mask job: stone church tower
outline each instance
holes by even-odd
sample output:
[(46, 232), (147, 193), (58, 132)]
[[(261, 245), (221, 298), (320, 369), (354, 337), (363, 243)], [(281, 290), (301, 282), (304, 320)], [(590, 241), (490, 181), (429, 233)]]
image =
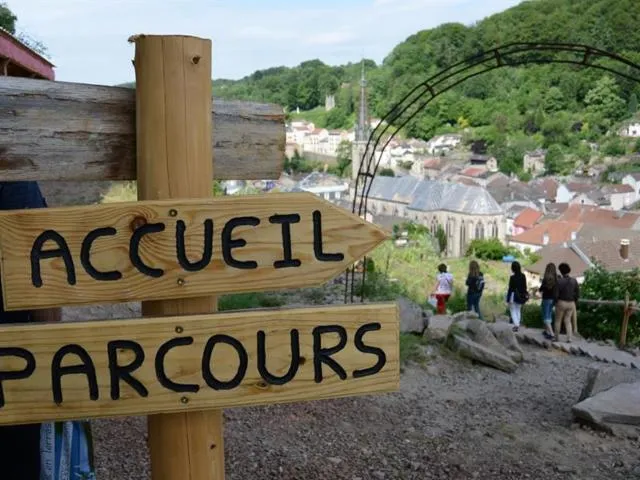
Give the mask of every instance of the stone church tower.
[[(358, 115), (355, 127), (355, 138), (352, 147), (352, 187), (354, 193), (355, 191), (355, 182), (371, 131), (367, 102), (367, 83), (365, 78), (364, 59), (362, 65), (362, 71), (360, 85), (360, 94)], [(369, 156), (372, 145), (371, 144), (368, 154)]]

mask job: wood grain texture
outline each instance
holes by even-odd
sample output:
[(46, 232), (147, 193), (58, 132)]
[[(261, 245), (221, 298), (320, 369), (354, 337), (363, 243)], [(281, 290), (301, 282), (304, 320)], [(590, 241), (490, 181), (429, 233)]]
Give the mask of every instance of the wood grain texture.
[[(293, 402), (395, 391), (399, 388), (399, 325), (397, 304), (393, 303), (368, 304), (256, 310), (228, 313), (52, 324), (29, 324), (0, 327), (0, 347), (23, 347), (34, 354), (36, 365), (33, 374), (26, 379), (2, 381), (6, 403), (0, 410), (0, 425), (58, 420), (206, 410), (210, 409)], [(247, 372), (238, 386), (227, 390), (215, 390), (205, 382), (202, 371), (202, 358), (207, 340), (217, 334), (229, 335), (239, 341), (248, 354)], [(120, 382), (120, 399), (113, 400), (110, 395), (111, 382), (107, 351), (107, 342), (125, 339), (134, 340), (142, 346), (145, 357), (140, 367), (131, 374), (148, 389), (148, 396), (144, 399), (126, 383)], [(87, 351), (96, 369), (99, 398), (90, 401), (87, 376), (82, 374), (65, 374), (61, 381), (62, 403), (53, 402), (51, 364), (55, 351), (69, 343), (79, 345)], [(322, 380), (318, 384), (314, 379), (313, 328), (328, 325), (344, 327), (347, 337), (345, 347), (331, 357), (345, 370), (347, 377), (343, 380), (326, 363), (322, 367)], [(272, 375), (285, 376), (292, 362), (291, 329), (298, 329), (301, 361), (294, 378), (283, 385), (267, 384), (257, 368), (257, 331), (265, 331), (266, 366)], [(157, 378), (154, 366), (156, 353), (164, 342), (176, 337), (193, 337), (193, 344), (170, 349), (165, 362), (167, 375), (173, 382), (200, 385), (196, 393), (173, 392), (162, 386)], [(234, 348), (225, 343), (214, 346), (210, 364), (212, 373), (221, 381), (230, 381), (238, 372), (239, 358)], [(373, 367), (378, 361), (378, 355), (358, 350), (355, 345), (355, 333), (362, 325), (379, 322), (380, 330), (367, 332), (362, 338), (365, 345), (381, 349), (387, 358), (378, 373), (354, 379), (353, 371)], [(24, 369), (26, 361), (12, 356), (1, 356), (0, 364), (1, 371)], [(322, 348), (331, 348), (339, 343), (338, 333), (322, 334)], [(131, 349), (118, 352), (118, 362), (124, 366), (135, 359)], [(75, 354), (68, 354), (62, 365), (76, 365), (81, 362)]]
[[(0, 212), (0, 242), (2, 282), (6, 310), (192, 297), (201, 295), (260, 291), (318, 285), (332, 278), (390, 236), (388, 232), (310, 193), (295, 193), (272, 193), (239, 197), (231, 196), (190, 200), (163, 200), (40, 209), (17, 210)], [(64, 262), (59, 258), (44, 259), (40, 261), (43, 285), (37, 289), (31, 282), (30, 252), (36, 237), (49, 228), (55, 230), (65, 238), (74, 260), (77, 283), (69, 286)], [(186, 272), (178, 263), (176, 249), (176, 221), (184, 220), (186, 255), (193, 262), (202, 258), (204, 241), (204, 223), (206, 219), (213, 219), (213, 246), (211, 262), (202, 271)], [(231, 250), (235, 259), (242, 261), (254, 260), (258, 264), (256, 269), (243, 269), (230, 266), (222, 259), (222, 231), (227, 221), (239, 216), (255, 216), (261, 221), (258, 226), (239, 226), (233, 230), (232, 239), (244, 239), (247, 245)], [(163, 222), (166, 226), (164, 232), (148, 234), (140, 243), (140, 255), (146, 265), (164, 270), (163, 276), (154, 278), (139, 272), (129, 260), (131, 229), (137, 218), (149, 224)], [(92, 264), (100, 271), (119, 270), (123, 277), (116, 281), (98, 281), (89, 276), (80, 263), (81, 244), (88, 232), (100, 227), (114, 227), (117, 235), (101, 237), (94, 242), (91, 252)], [(301, 260), (300, 267), (274, 269), (274, 262), (283, 258), (282, 225), (269, 223), (269, 217), (276, 214), (300, 214), (300, 221), (291, 225), (292, 257)], [(344, 253), (344, 261), (318, 261), (315, 255), (312, 217), (315, 210), (321, 211), (323, 252)], [(55, 248), (56, 244), (50, 241), (45, 244), (45, 249)], [(177, 216), (169, 216), (173, 208)]]
[[(31, 180), (46, 180), (53, 181), (136, 180), (135, 89), (9, 77), (0, 77), (0, 181)], [(215, 157), (215, 179), (279, 179), (283, 167), (285, 146), (284, 112), (277, 105), (215, 99), (210, 103), (215, 128), (212, 144)]]
[[(212, 75), (212, 42), (207, 39), (184, 36), (141, 35), (130, 39), (135, 43), (136, 99), (136, 135), (138, 200), (212, 197), (211, 180), (213, 176), (213, 166), (217, 159), (212, 150), (212, 137), (213, 121), (210, 111), (212, 92), (209, 79)], [(225, 480), (224, 443), (224, 418), (221, 410), (208, 410), (196, 413), (186, 412), (148, 416), (148, 430), (152, 480)], [(217, 311), (217, 298), (213, 296), (202, 296), (196, 298), (142, 302), (142, 316), (182, 315), (211, 313)]]

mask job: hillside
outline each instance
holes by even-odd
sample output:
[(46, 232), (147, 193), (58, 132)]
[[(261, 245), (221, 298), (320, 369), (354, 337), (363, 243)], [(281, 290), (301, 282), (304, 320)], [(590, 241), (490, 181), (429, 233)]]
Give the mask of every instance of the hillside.
[[(523, 151), (540, 147), (550, 149), (550, 170), (561, 172), (577, 161), (588, 161), (592, 154), (586, 142), (601, 142), (603, 154), (618, 155), (638, 150), (639, 146), (605, 138), (606, 132), (637, 112), (640, 85), (591, 69), (578, 69), (561, 65), (537, 65), (525, 67), (501, 69), (468, 81), (441, 96), (406, 126), (406, 135), (427, 139), (440, 132), (467, 129), (467, 142), (478, 139), (485, 140), (490, 154), (496, 155), (504, 172), (520, 171)], [(521, 41), (581, 43), (612, 51), (640, 64), (640, 11), (635, 0), (530, 0), (469, 26), (451, 23), (416, 33), (394, 48), (380, 66), (366, 60), (366, 68), (372, 114), (381, 117), (411, 88), (443, 68), (482, 51), (506, 44)], [(316, 59), (293, 68), (279, 67), (258, 71), (240, 80), (214, 80), (214, 94), (219, 97), (253, 100), (278, 103), (289, 109), (310, 110), (323, 105), (326, 94), (336, 94), (337, 107), (320, 121), (328, 128), (347, 128), (352, 125), (354, 108), (358, 99), (359, 62), (333, 68)]]

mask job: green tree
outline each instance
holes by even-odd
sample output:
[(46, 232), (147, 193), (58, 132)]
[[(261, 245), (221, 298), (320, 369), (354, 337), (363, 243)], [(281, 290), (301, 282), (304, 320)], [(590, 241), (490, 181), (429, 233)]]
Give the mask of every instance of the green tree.
[(439, 224), (436, 231), (436, 238), (438, 243), (439, 253), (441, 255), (447, 251), (447, 236), (445, 231), (443, 227)]
[(548, 150), (545, 157), (545, 170), (548, 175), (554, 175), (558, 174), (562, 172), (564, 167), (564, 153), (562, 149), (559, 145), (552, 145)]
[(625, 103), (619, 95), (619, 87), (613, 78), (607, 75), (599, 79), (596, 83), (593, 88), (588, 91), (585, 97), (585, 103), (589, 112), (609, 126), (614, 122), (622, 118), (625, 112)]
[(337, 155), (337, 160), (336, 173), (341, 177), (350, 176), (350, 168), (352, 161), (352, 144), (349, 140), (344, 140), (340, 142), (337, 148), (336, 157)]
[(17, 16), (11, 11), (5, 3), (0, 3), (0, 26), (12, 34), (15, 34), (15, 25), (17, 20)]
[(637, 113), (638, 109), (638, 100), (637, 96), (634, 91), (634, 93), (631, 93), (628, 105), (628, 111), (630, 115), (634, 115)]
[(382, 168), (378, 173), (379, 176), (395, 177), (395, 173), (394, 173), (393, 169), (389, 168)]

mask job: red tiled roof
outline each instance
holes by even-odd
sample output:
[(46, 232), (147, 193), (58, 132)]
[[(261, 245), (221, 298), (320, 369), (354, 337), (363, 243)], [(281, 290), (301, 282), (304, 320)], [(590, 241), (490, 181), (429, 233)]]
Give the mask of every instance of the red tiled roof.
[(468, 167), (460, 172), (460, 175), (463, 175), (469, 177), (474, 177), (479, 176), (486, 172), (486, 168), (480, 167)]
[(572, 232), (579, 232), (583, 225), (582, 223), (557, 220), (550, 220), (536, 225), (532, 228), (518, 235), (514, 236), (511, 240), (515, 242), (540, 246), (544, 245), (543, 238), (546, 233), (549, 237), (549, 245), (571, 241), (571, 236)]
[(607, 194), (611, 194), (630, 193), (634, 192), (634, 188), (627, 184), (611, 184), (603, 188), (603, 191)]
[(427, 158), (429, 159), (425, 159), (423, 165), (425, 169), (436, 169), (441, 166), (442, 160), (439, 158)]
[(533, 228), (538, 221), (543, 216), (543, 212), (530, 208), (525, 208), (514, 220), (514, 225), (516, 226), (523, 227), (528, 229)]
[(618, 212), (593, 206), (577, 205), (570, 205), (564, 213), (558, 218), (561, 220), (575, 222), (579, 222), (587, 224), (594, 224), (605, 227), (628, 229), (632, 228), (636, 222), (640, 219), (640, 214), (633, 212)]

